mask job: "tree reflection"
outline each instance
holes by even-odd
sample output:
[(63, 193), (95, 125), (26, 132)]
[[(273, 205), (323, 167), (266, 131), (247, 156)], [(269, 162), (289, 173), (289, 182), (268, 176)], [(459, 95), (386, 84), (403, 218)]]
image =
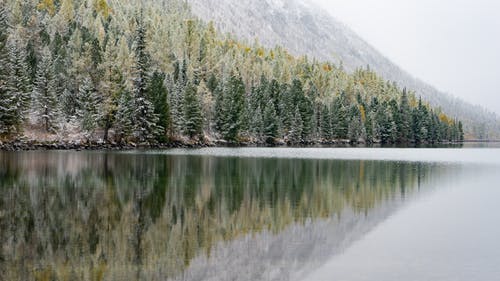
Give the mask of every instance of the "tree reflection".
[(308, 221), (342, 215), (347, 209), (363, 216), (386, 201), (403, 197), (412, 192), (432, 173), (438, 171), (432, 165), (390, 162), (238, 158), (106, 153), (39, 152), (0, 153), (0, 280), (131, 280), (162, 280), (179, 275), (197, 255), (210, 255), (213, 248), (218, 242), (229, 241), (246, 234), (257, 233), (265, 230), (276, 234), (293, 224), (303, 224)]

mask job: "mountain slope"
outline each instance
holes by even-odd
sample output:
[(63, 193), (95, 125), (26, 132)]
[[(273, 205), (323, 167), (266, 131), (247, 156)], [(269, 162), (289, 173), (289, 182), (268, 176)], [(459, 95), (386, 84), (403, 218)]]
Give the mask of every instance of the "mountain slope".
[(187, 0), (195, 14), (206, 21), (213, 21), (216, 27), (221, 31), (231, 33), (250, 41), (257, 39), (260, 43), (268, 47), (279, 45), (285, 46), (292, 54), (312, 56), (320, 60), (327, 60), (342, 64), (346, 70), (351, 71), (368, 65), (387, 80), (395, 81), (400, 85), (414, 90), (433, 106), (441, 107), (446, 113), (464, 121), (469, 138), (491, 139), (500, 137), (500, 122), (497, 115), (489, 112), (479, 106), (475, 106), (437, 90), (433, 87), (413, 77), (385, 57), (344, 25), (314, 5), (301, 0)]

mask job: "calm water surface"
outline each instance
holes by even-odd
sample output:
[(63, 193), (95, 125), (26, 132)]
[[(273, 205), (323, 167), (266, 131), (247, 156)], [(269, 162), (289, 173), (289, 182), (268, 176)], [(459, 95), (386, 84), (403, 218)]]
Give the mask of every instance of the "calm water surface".
[(257, 148), (219, 149), (127, 152), (0, 152), (0, 280), (500, 280), (500, 150), (495, 148), (436, 149), (329, 149), (323, 148), (289, 149), (285, 148), (271, 149)]

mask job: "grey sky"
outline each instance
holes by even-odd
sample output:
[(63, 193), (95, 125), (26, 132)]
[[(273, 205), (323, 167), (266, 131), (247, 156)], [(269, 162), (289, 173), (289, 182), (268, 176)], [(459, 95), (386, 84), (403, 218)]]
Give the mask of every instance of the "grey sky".
[(496, 0), (348, 0), (307, 0), (316, 2), (326, 8), (329, 12), (356, 32), (390, 59), (415, 76), (431, 84), (441, 90), (462, 98), (467, 101), (483, 106), (500, 114), (500, 1)]

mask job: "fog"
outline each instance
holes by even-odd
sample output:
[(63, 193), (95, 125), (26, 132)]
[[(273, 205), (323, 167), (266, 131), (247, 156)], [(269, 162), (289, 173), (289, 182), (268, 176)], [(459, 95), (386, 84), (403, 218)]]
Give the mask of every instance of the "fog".
[(413, 75), (443, 91), (475, 104), (479, 104), (496, 113), (500, 113), (500, 1), (488, 0), (445, 0), (439, 1), (423, 0), (303, 0), (317, 2), (339, 20), (343, 22), (394, 62)]

